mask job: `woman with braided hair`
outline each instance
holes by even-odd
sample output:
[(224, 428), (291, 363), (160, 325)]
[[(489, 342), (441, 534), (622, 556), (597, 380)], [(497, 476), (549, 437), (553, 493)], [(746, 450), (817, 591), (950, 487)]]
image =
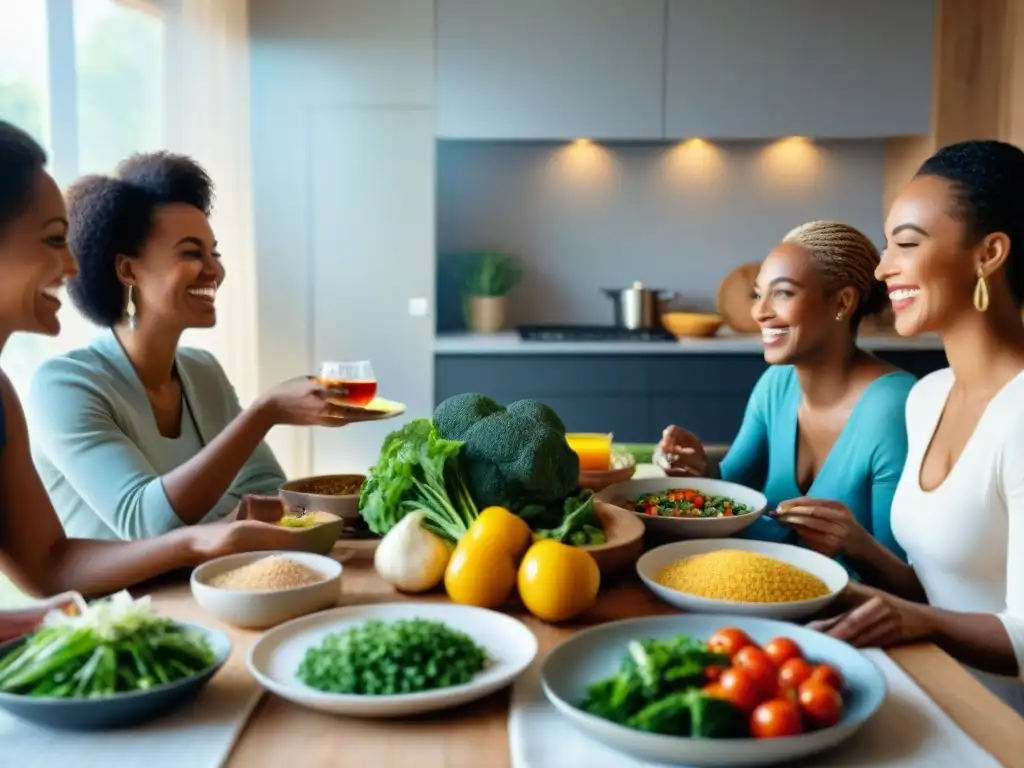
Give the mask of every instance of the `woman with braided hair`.
[[(801, 544), (837, 558), (862, 581), (873, 582), (892, 551), (902, 556), (889, 525), (890, 503), (908, 451), (903, 411), (915, 378), (856, 347), (856, 335), (862, 319), (881, 310), (886, 301), (884, 286), (875, 279), (880, 254), (867, 237), (853, 227), (833, 221), (814, 221), (790, 231), (763, 262), (754, 287), (753, 315), (762, 329), (765, 360), (771, 365), (753, 389), (739, 433), (719, 468), (721, 478), (763, 490), (771, 505), (779, 505), (778, 517), (762, 517), (744, 532), (748, 537)], [(701, 476), (709, 470), (706, 455), (699, 438), (678, 426), (665, 429), (656, 458), (668, 475)]]

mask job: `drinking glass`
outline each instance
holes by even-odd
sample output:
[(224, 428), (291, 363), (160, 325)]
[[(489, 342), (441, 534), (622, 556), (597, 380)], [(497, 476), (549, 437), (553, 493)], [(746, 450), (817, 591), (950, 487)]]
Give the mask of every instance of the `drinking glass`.
[(332, 390), (329, 401), (338, 405), (363, 407), (370, 403), (377, 394), (378, 384), (370, 360), (344, 362), (326, 361), (321, 363), (318, 379), (324, 386)]

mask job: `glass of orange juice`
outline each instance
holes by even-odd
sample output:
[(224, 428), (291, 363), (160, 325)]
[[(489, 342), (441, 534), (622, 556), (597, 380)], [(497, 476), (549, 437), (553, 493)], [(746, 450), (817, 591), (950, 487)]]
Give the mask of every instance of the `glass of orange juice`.
[(611, 453), (613, 437), (613, 433), (568, 433), (566, 437), (568, 444), (577, 454), (579, 458), (581, 471), (608, 471), (611, 467)]
[(363, 407), (370, 403), (377, 394), (378, 384), (370, 361), (340, 362), (326, 361), (321, 364), (318, 379), (323, 385), (333, 391), (329, 401), (338, 405)]

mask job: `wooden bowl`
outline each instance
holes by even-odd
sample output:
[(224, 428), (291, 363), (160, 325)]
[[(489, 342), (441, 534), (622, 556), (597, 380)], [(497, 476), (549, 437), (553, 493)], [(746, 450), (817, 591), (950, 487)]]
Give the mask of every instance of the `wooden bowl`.
[(645, 527), (642, 521), (632, 513), (609, 504), (595, 501), (595, 513), (608, 540), (602, 545), (585, 546), (580, 548), (590, 553), (597, 563), (602, 579), (606, 579), (626, 569), (633, 567), (642, 552)]
[(630, 453), (613, 446), (611, 457), (611, 468), (607, 470), (581, 470), (579, 476), (579, 484), (582, 488), (586, 488), (597, 492), (611, 485), (631, 479), (636, 471), (636, 458)]
[(716, 311), (723, 316), (727, 325), (735, 332), (741, 334), (755, 334), (761, 329), (751, 315), (753, 301), (751, 293), (760, 269), (760, 263), (753, 262), (742, 265), (731, 272), (723, 279), (716, 293)]
[(715, 335), (724, 323), (725, 319), (721, 315), (713, 314), (678, 312), (670, 312), (662, 315), (661, 321), (664, 328), (678, 338), (710, 337)]
[[(280, 487), (280, 495), (288, 505), (307, 512), (326, 512), (345, 520), (359, 517), (359, 504), (360, 490), (366, 479), (365, 475), (353, 474), (315, 476), (288, 481)], [(340, 485), (358, 483), (358, 487), (354, 493), (340, 494), (330, 492), (332, 488)]]

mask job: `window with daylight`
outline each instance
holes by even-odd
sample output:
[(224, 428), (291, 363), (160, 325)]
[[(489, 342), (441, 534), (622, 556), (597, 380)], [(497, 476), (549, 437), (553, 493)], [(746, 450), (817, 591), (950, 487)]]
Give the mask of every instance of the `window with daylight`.
[[(46, 149), (50, 158), (49, 169), (62, 187), (84, 173), (110, 172), (119, 161), (134, 152), (158, 149), (165, 144), (164, 92), (165, 22), (159, 5), (153, 0), (0, 0), (0, 118), (28, 130)], [(57, 339), (19, 333), (9, 341), (0, 358), (0, 365), (23, 396), (36, 367), (46, 358), (88, 342), (96, 332), (67, 301), (61, 313), (63, 330)]]

